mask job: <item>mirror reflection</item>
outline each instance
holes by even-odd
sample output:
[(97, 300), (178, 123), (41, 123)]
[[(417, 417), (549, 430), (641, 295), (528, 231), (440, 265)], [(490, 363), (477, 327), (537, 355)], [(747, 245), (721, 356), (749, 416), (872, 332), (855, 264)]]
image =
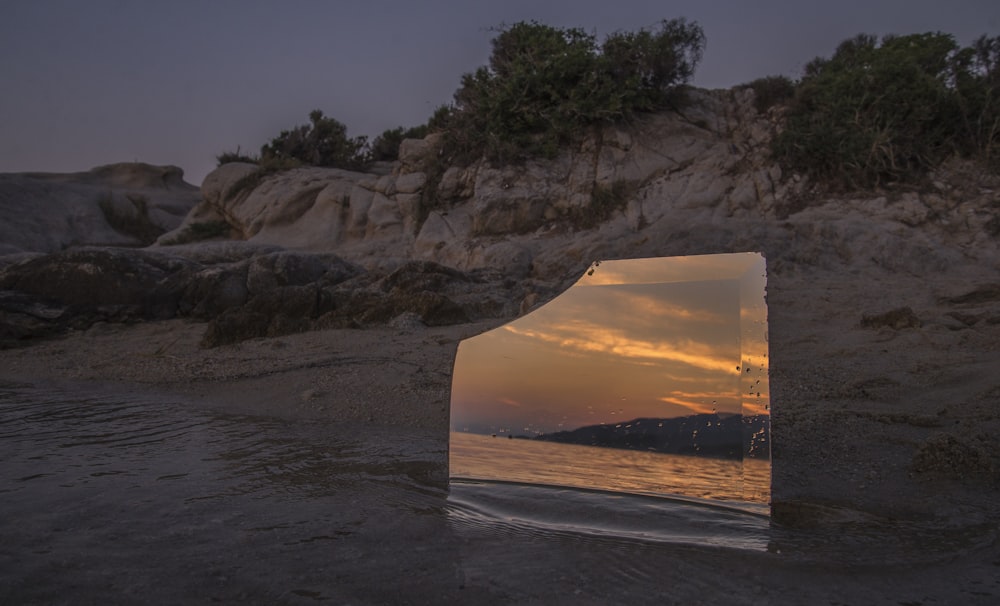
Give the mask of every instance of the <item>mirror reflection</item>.
[(462, 342), (458, 349), (452, 383), (449, 462), (451, 480), (488, 480), (767, 504), (770, 492), (769, 421), (764, 258), (757, 252), (596, 262), (571, 288), (549, 303), (504, 326)]

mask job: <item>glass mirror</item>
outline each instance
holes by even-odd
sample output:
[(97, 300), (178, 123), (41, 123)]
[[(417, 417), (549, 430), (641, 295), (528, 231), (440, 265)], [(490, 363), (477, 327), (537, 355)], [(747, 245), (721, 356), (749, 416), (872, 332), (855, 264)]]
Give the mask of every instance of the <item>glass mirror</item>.
[(597, 262), (561, 296), (513, 322), (460, 343), (456, 356), (451, 395), (449, 470), (451, 482), (482, 480), (653, 495), (766, 506), (770, 496), (770, 472), (766, 270), (764, 257), (757, 252)]

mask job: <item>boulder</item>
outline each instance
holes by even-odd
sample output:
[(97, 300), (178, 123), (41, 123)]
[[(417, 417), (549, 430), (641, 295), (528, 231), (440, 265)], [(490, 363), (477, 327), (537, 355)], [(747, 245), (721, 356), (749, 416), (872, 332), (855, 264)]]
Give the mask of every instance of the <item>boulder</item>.
[(140, 317), (172, 316), (171, 302), (163, 299), (159, 287), (172, 274), (192, 265), (183, 259), (142, 251), (122, 249), (82, 248), (44, 256), (6, 267), (0, 273), (0, 290), (14, 291), (75, 306), (113, 306), (131, 310)]
[(152, 243), (160, 235), (178, 227), (200, 200), (198, 188), (183, 181), (183, 170), (173, 166), (155, 166), (139, 163), (125, 163), (97, 167), (88, 172), (66, 174), (46, 173), (22, 173), (0, 174), (0, 254), (23, 252), (54, 252), (75, 246), (95, 245), (142, 246)]

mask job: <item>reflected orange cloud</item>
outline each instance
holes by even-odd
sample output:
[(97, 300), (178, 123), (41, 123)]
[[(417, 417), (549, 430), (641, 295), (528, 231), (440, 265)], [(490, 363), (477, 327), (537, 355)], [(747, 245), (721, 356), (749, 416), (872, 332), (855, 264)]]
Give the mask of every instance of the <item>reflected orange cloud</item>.
[(760, 401), (762, 403), (750, 402), (744, 401), (743, 406), (742, 405), (744, 415), (769, 415), (770, 413), (768, 400), (767, 400), (762, 397)]
[(736, 374), (732, 352), (727, 356), (708, 345), (690, 340), (677, 343), (647, 341), (630, 337), (619, 330), (600, 325), (579, 323), (549, 326), (550, 332), (522, 328), (511, 324), (503, 327), (506, 331), (524, 337), (557, 345), (562, 348), (583, 352), (598, 353), (617, 358), (661, 363), (666, 361), (684, 364), (701, 369)]
[(641, 318), (647, 325), (656, 322), (696, 322), (702, 324), (725, 324), (730, 322), (731, 320), (718, 314), (702, 308), (691, 308), (665, 302), (660, 298), (652, 295), (631, 293), (618, 296), (623, 302), (623, 307), (627, 307), (634, 318)]
[(715, 407), (708, 406), (701, 402), (693, 401), (684, 401), (677, 398), (667, 397), (662, 397), (658, 399), (665, 403), (680, 407), (689, 411), (689, 414), (709, 414), (718, 412)]
[[(715, 412), (725, 413), (766, 414), (767, 341), (763, 282), (755, 279), (764, 266), (760, 255), (737, 255), (734, 264), (725, 269), (727, 255), (677, 259), (639, 260), (637, 283), (625, 272), (616, 274), (617, 262), (604, 263), (556, 299), (525, 316), (481, 336), (463, 342), (459, 348), (452, 392), (452, 423), (488, 433), (491, 426), (531, 427), (534, 433), (640, 417), (672, 417)], [(723, 272), (724, 279), (713, 279), (713, 271)], [(755, 307), (749, 313), (742, 301), (748, 301)], [(763, 375), (764, 381), (748, 390)]]
[(688, 282), (708, 279), (713, 280), (737, 279), (754, 267), (761, 264), (761, 256), (756, 253), (737, 253), (725, 255), (696, 255), (670, 258), (669, 263), (664, 263), (664, 258), (613, 260), (596, 262), (577, 283), (587, 285)]

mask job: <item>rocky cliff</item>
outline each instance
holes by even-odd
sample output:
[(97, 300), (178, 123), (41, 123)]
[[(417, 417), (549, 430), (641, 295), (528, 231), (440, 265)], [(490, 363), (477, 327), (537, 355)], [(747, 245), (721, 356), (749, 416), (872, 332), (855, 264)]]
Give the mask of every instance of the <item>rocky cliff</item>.
[(131, 246), (147, 246), (163, 233), (175, 229), (200, 199), (198, 188), (183, 181), (183, 170), (172, 166), (161, 167), (138, 163), (124, 163), (99, 167), (88, 172), (68, 174), (42, 173), (0, 174), (0, 255), (24, 252), (48, 253), (83, 245)]
[(330, 251), (365, 266), (410, 258), (431, 261), (463, 271), (488, 268), (516, 278), (552, 279), (579, 272), (594, 259), (756, 250), (766, 253), (771, 271), (783, 266), (847, 264), (899, 271), (952, 270), (969, 259), (995, 262), (999, 229), (997, 180), (989, 175), (971, 175), (959, 165), (941, 171), (924, 190), (890, 190), (838, 196), (822, 194), (799, 175), (787, 175), (769, 158), (769, 142), (781, 119), (777, 111), (763, 116), (756, 111), (750, 89), (692, 92), (692, 103), (679, 113), (652, 114), (626, 126), (607, 129), (551, 161), (532, 161), (517, 166), (496, 166), (481, 161), (465, 167), (440, 165), (436, 138), (405, 141), (390, 174), (366, 174), (333, 169), (305, 168), (257, 177), (254, 165), (228, 163), (206, 177), (202, 190), (203, 199), (181, 229), (160, 238), (165, 243), (196, 221), (224, 220), (247, 242), (316, 251)]
[[(772, 282), (831, 272), (876, 282), (933, 275), (943, 297), (956, 297), (994, 280), (1000, 257), (1000, 179), (957, 163), (941, 170), (923, 190), (891, 189), (840, 196), (823, 193), (801, 176), (785, 174), (769, 157), (769, 141), (780, 125), (780, 110), (759, 114), (751, 90), (692, 91), (690, 104), (679, 112), (645, 116), (631, 124), (603, 130), (554, 159), (500, 167), (481, 160), (468, 166), (444, 166), (436, 137), (403, 141), (399, 161), (372, 174), (312, 167), (272, 173), (250, 164), (225, 164), (205, 178), (200, 198), (176, 168), (132, 164), (103, 167), (77, 175), (4, 175), (0, 182), (5, 218), (0, 245), (7, 252), (35, 251), (36, 255), (0, 257), (7, 343), (103, 320), (188, 316), (214, 322), (206, 345), (329, 326), (334, 309), (338, 325), (365, 325), (415, 313), (423, 323), (510, 318), (566, 288), (593, 260), (744, 251), (764, 252)], [(41, 254), (83, 244), (134, 246), (155, 236), (158, 244), (141, 252), (71, 250), (35, 259)], [(852, 302), (855, 315), (875, 315), (915, 303), (866, 298)], [(252, 279), (264, 273), (258, 266), (272, 268), (271, 289)], [(273, 289), (310, 289), (278, 296)], [(190, 242), (208, 236), (216, 242)]]

